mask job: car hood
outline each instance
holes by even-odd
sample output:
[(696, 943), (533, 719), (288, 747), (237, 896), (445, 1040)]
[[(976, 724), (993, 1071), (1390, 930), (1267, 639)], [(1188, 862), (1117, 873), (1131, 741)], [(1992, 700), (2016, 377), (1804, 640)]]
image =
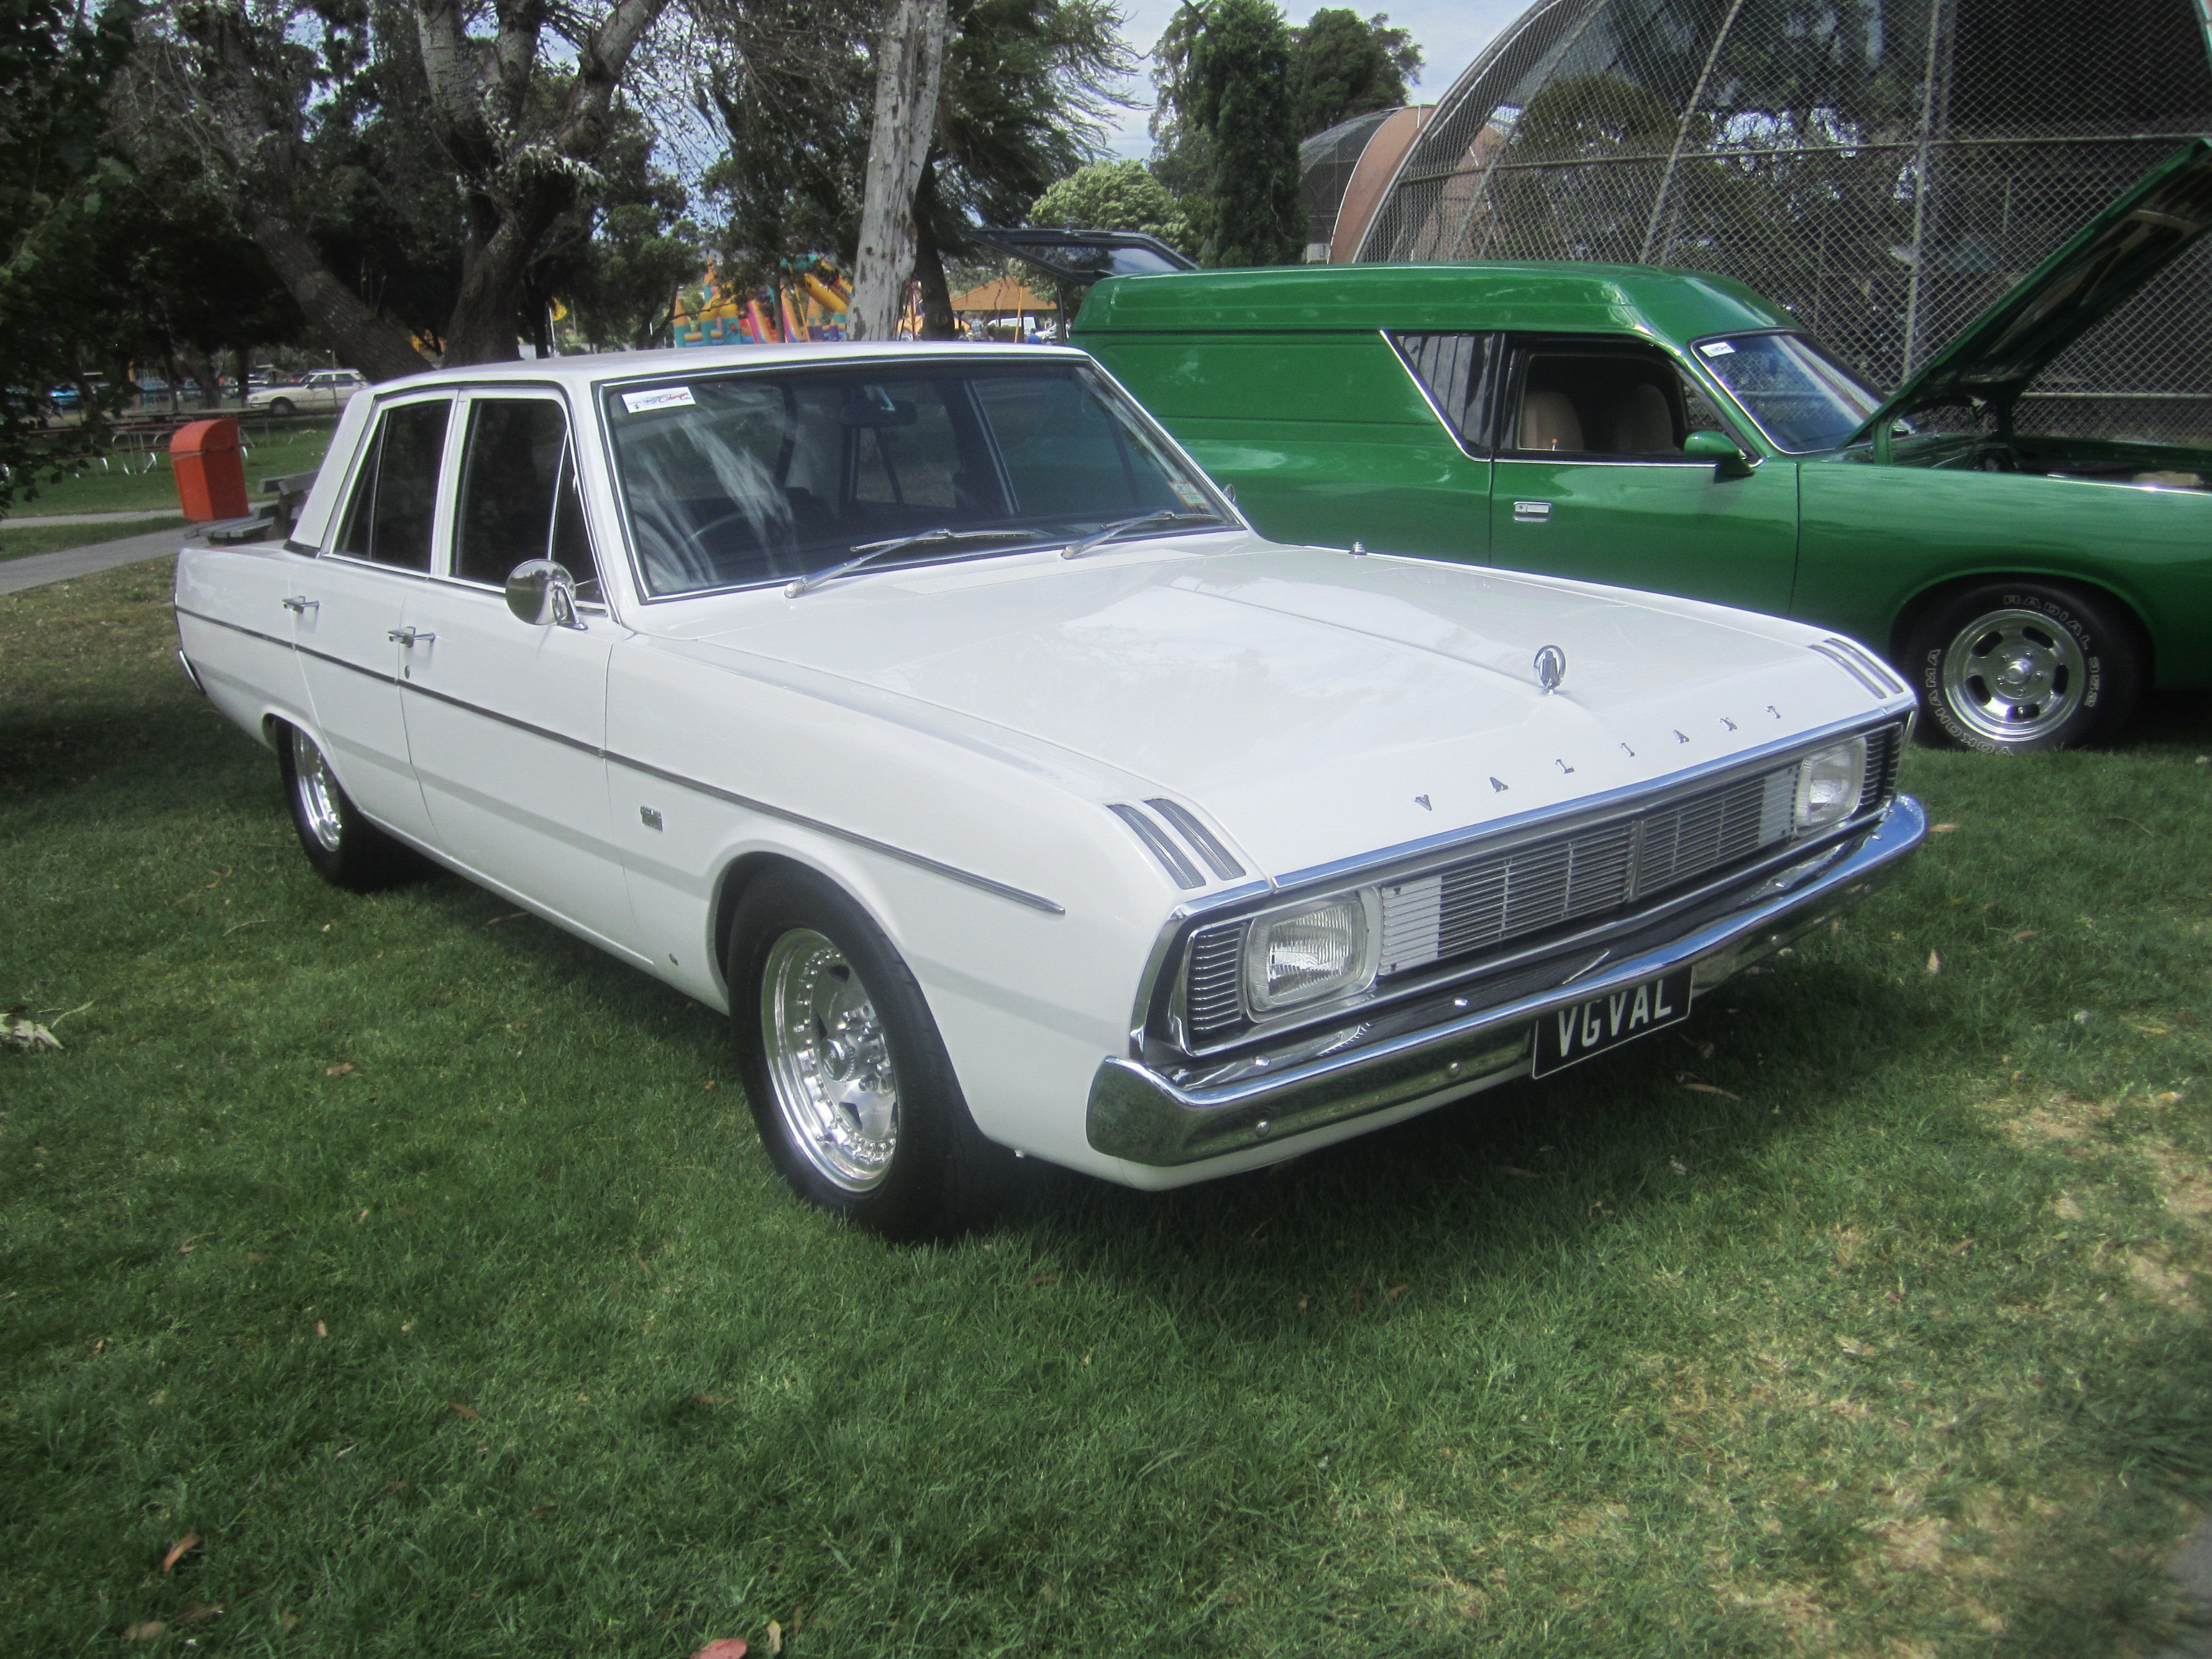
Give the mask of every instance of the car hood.
[[(1871, 711), (1882, 702), (1838, 664), (1807, 648), (1824, 636), (1801, 625), (1680, 599), (1466, 566), (1270, 544), (1251, 537), (1209, 536), (1103, 551), (1074, 565), (1048, 554), (870, 573), (788, 601), (751, 605), (744, 624), (702, 627), (673, 648), (763, 659), (840, 678), (942, 712), (950, 724), (1081, 757), (1109, 799), (1171, 796), (1209, 818), (1255, 872), (1280, 880), (1328, 862), (1661, 779)], [(1539, 684), (1536, 653), (1554, 646), (1565, 655), (1565, 678), (1553, 693)]]
[(2212, 143), (2198, 138), (2155, 168), (1942, 349), (1862, 426), (1854, 442), (1917, 410), (1972, 398), (2009, 404), (2064, 350), (2174, 262), (2212, 228)]

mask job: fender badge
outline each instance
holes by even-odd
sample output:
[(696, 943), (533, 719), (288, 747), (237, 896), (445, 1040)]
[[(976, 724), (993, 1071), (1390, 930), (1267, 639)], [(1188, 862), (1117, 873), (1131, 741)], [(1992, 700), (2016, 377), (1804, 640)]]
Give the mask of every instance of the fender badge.
[(1537, 653), (1534, 659), (1534, 670), (1544, 695), (1550, 695), (1558, 690), (1566, 678), (1568, 664), (1566, 655), (1563, 649), (1555, 645), (1546, 645)]

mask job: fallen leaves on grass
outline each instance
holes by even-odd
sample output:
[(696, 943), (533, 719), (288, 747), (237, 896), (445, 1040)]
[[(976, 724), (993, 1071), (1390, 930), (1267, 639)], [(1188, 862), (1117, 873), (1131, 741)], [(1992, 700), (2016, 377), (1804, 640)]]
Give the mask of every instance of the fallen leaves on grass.
[(1543, 1178), (1539, 1173), (1519, 1167), (1508, 1164), (1499, 1164), (1492, 1167), (1498, 1172), (1512, 1177), (1527, 1180), (1540, 1180)]
[(1040, 1273), (1030, 1276), (1030, 1284), (1032, 1287), (1046, 1286), (1058, 1284), (1060, 1280), (1060, 1274), (1048, 1273)]
[(47, 1025), (32, 1019), (27, 1005), (16, 1005), (0, 1015), (0, 1048), (10, 1048), (30, 1053), (59, 1049), (63, 1046)]
[(708, 1643), (693, 1654), (690, 1659), (744, 1659), (749, 1650), (746, 1643), (742, 1638), (720, 1638)]
[(1401, 1283), (1388, 1289), (1386, 1292), (1387, 1299), (1395, 1302), (1410, 1287), (1407, 1283)]
[(315, 1332), (319, 1339), (327, 1338), (329, 1333), (325, 1322), (319, 1320), (316, 1322)]
[(218, 1603), (208, 1604), (191, 1602), (176, 1615), (176, 1622), (181, 1625), (198, 1624), (220, 1616), (226, 1611), (224, 1604)]
[(1929, 833), (1940, 834), (1954, 832), (1960, 829), (1960, 825), (1954, 822), (1936, 823), (1930, 827)]
[(126, 1639), (136, 1641), (151, 1641), (161, 1636), (167, 1629), (166, 1622), (158, 1620), (149, 1620), (130, 1626), (125, 1632)]
[(202, 1541), (199, 1534), (195, 1532), (188, 1534), (172, 1546), (164, 1556), (159, 1570), (162, 1575), (167, 1575), (182, 1558), (198, 1547)]
[(458, 1401), (447, 1401), (448, 1408), (465, 1420), (477, 1421), (482, 1419), (482, 1413), (471, 1406)]
[(1931, 949), (1927, 960), (1926, 971), (1931, 975), (1941, 974), (1942, 966), (1939, 953)]
[(1716, 1095), (1733, 1101), (1741, 1101), (1742, 1097), (1707, 1083), (1683, 1080), (1680, 1086), (1689, 1091)]
[(326, 1067), (324, 1074), (327, 1077), (337, 1077), (352, 1072), (356, 1068), (354, 1062), (339, 1062)]
[(490, 918), (483, 925), (488, 927), (498, 925), (507, 921), (524, 918), (530, 913), (525, 912), (516, 912)]
[(772, 1659), (779, 1659), (783, 1649), (783, 1633), (781, 1625), (777, 1621), (772, 1620), (765, 1626), (769, 1652)]

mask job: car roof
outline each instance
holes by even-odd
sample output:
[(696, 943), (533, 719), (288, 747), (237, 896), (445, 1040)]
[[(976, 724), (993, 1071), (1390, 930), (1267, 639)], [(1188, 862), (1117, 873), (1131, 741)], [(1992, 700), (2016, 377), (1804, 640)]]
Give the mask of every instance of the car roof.
[(965, 362), (990, 359), (1087, 361), (1087, 354), (1065, 347), (963, 342), (902, 341), (731, 345), (594, 353), (454, 367), (379, 383), (379, 393), (450, 386), (517, 381), (543, 384), (550, 381), (580, 387), (663, 377), (672, 380), (722, 368), (750, 368), (801, 363), (817, 366), (877, 361), (907, 363), (926, 356)]
[(1519, 330), (1571, 332), (1642, 332), (1682, 341), (1723, 332), (1799, 326), (1788, 313), (1733, 278), (1706, 273), (1637, 266), (1530, 261), (1291, 266), (1111, 277), (1093, 288), (1074, 325), (1077, 337), (1109, 333), (1314, 332), (1377, 330)]

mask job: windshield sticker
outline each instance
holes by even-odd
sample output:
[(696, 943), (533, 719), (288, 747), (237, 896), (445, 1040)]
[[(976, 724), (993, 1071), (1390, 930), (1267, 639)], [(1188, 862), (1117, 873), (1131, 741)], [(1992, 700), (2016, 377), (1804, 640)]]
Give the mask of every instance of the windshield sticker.
[(1711, 358), (1733, 355), (1736, 349), (1733, 343), (1724, 340), (1704, 343), (1698, 348), (1702, 354)]
[(1185, 505), (1194, 509), (1205, 509), (1208, 505), (1203, 493), (1197, 486), (1185, 480), (1170, 478), (1169, 482), (1171, 489)]
[(688, 385), (623, 393), (623, 402), (627, 412), (634, 414), (658, 409), (694, 405), (695, 400), (691, 388)]

